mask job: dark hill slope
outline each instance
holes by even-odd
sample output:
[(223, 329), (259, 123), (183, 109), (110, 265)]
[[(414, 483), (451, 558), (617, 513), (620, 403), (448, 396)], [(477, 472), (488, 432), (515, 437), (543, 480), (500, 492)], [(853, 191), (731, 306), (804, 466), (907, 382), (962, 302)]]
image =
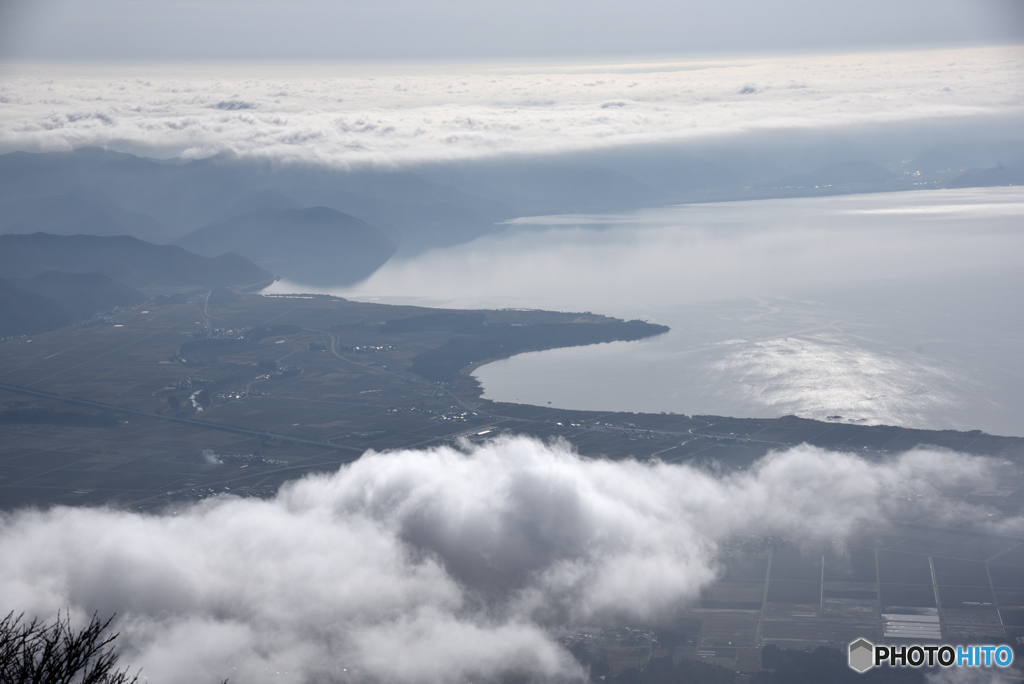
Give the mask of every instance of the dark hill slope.
[(48, 271), (31, 278), (18, 281), (19, 285), (36, 293), (52, 299), (71, 311), (77, 319), (85, 319), (97, 313), (119, 307), (128, 307), (137, 305), (148, 299), (145, 294), (130, 286), (116, 282), (104, 275), (97, 273), (69, 273), (57, 271)]
[(37, 233), (29, 235), (0, 235), (0, 277), (15, 278), (30, 278), (49, 271), (61, 271), (71, 273), (99, 273), (117, 282), (135, 287), (158, 286), (193, 286), (253, 284), (272, 280), (271, 274), (236, 254), (223, 254), (214, 258), (199, 256), (177, 246), (153, 244), (127, 236), (103, 237), (84, 235), (62, 236)]
[(74, 321), (74, 315), (70, 310), (53, 300), (28, 290), (9, 280), (0, 278), (0, 337), (27, 334), (34, 334), (69, 325)]
[(354, 217), (326, 207), (315, 207), (306, 209), (269, 209), (251, 212), (203, 227), (179, 240), (178, 244), (199, 254), (208, 255), (230, 252), (236, 252), (252, 260), (265, 265), (277, 275), (308, 284), (346, 284), (356, 282), (369, 276), (395, 253), (395, 247), (381, 231)]

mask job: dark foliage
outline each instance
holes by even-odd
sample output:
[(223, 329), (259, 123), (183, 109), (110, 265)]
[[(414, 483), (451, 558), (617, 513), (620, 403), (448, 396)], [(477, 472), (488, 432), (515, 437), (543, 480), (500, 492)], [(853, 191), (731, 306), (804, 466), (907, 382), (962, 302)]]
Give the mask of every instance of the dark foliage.
[(59, 615), (54, 623), (47, 625), (37, 619), (27, 622), (12, 612), (0, 621), (0, 683), (7, 684), (128, 684), (138, 682), (138, 675), (129, 675), (128, 669), (117, 669), (118, 656), (112, 644), (119, 634), (107, 631), (113, 618), (103, 621), (95, 614), (87, 626), (77, 631), (72, 628), (69, 614)]

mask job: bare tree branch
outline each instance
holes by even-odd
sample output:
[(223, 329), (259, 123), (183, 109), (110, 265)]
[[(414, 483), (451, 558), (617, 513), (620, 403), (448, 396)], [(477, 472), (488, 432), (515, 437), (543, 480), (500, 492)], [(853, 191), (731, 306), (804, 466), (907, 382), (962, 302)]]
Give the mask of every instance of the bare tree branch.
[(49, 626), (35, 618), (28, 622), (23, 621), (24, 615), (15, 616), (13, 611), (0, 620), (0, 684), (138, 684), (138, 674), (130, 675), (128, 669), (117, 669), (118, 654), (113, 645), (119, 634), (107, 631), (114, 617), (102, 621), (95, 613), (87, 626), (77, 632), (71, 625), (70, 612), (58, 613), (56, 621)]

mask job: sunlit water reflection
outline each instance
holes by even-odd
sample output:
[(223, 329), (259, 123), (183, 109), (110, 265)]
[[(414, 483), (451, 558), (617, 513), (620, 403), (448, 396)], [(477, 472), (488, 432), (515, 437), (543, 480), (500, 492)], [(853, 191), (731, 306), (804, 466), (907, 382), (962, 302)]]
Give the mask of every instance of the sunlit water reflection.
[[(826, 420), (979, 430), (1024, 436), (1024, 190), (1017, 187), (691, 205), (647, 210), (625, 215), (535, 217), (514, 221), (502, 232), (465, 244), (389, 263), (362, 284), (329, 292), (352, 299), (458, 307), (522, 307), (589, 311), (667, 324), (673, 331), (654, 339), (524, 354), (477, 370), (488, 398), (573, 408), (773, 417), (787, 413)], [(326, 290), (280, 281), (269, 292), (305, 292)]]

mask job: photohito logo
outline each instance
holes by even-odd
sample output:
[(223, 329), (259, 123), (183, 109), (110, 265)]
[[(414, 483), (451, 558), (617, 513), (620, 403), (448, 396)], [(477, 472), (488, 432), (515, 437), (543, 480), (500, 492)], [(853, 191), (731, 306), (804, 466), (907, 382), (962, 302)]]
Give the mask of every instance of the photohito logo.
[(978, 645), (972, 646), (930, 645), (888, 646), (874, 645), (864, 639), (859, 639), (849, 645), (849, 666), (861, 674), (872, 667), (881, 665), (918, 667), (925, 666), (958, 667), (995, 667), (1005, 668), (1012, 664), (1014, 656), (1013, 650), (1008, 646)]

